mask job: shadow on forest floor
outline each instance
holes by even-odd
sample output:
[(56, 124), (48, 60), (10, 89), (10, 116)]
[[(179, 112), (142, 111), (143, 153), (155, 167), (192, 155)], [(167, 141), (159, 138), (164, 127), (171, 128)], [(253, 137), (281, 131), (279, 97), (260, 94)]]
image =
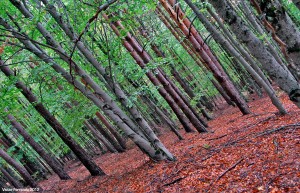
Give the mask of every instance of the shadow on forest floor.
[(88, 172), (82, 165), (71, 161), (66, 167), (69, 173), (73, 179), (68, 181), (60, 181), (57, 176), (52, 176), (47, 180), (40, 182), (40, 186), (47, 192), (129, 192), (223, 192), (300, 192), (300, 118), (300, 110), (289, 101), (287, 97), (280, 97), (289, 113), (284, 116), (276, 114), (276, 110), (267, 97), (249, 103), (253, 114), (244, 116), (235, 108), (231, 107), (218, 113), (218, 117), (209, 122), (209, 128), (213, 133), (200, 134), (196, 133), (185, 133), (181, 131), (185, 139), (180, 142), (172, 132), (165, 132), (160, 138), (170, 151), (177, 157), (178, 161), (174, 162), (164, 161), (157, 163), (150, 160), (135, 147), (122, 154), (106, 154), (95, 159), (99, 166), (106, 172), (107, 176), (101, 177), (91, 177)]

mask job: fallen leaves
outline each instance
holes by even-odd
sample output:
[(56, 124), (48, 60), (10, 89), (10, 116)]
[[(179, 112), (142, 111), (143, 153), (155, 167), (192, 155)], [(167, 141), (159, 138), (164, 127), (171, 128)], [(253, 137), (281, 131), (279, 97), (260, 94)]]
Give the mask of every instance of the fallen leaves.
[(275, 114), (276, 110), (271, 104), (270, 100), (266, 98), (260, 99), (250, 104), (253, 114), (244, 116), (235, 108), (231, 107), (222, 112), (218, 112), (219, 116), (214, 120), (209, 122), (210, 129), (215, 133), (202, 134), (181, 132), (186, 140), (178, 140), (172, 133), (167, 132), (160, 137), (162, 141), (179, 160), (175, 162), (164, 161), (155, 163), (150, 160), (135, 147), (120, 154), (106, 154), (94, 159), (108, 175), (103, 177), (91, 177), (84, 167), (74, 162), (68, 163), (68, 171), (73, 179), (69, 181), (61, 181), (55, 176), (51, 176), (49, 180), (40, 182), (43, 189), (53, 192), (176, 192), (271, 192), (300, 192), (300, 132), (296, 127), (300, 120), (300, 111), (285, 97), (280, 97), (290, 114), (283, 116)]

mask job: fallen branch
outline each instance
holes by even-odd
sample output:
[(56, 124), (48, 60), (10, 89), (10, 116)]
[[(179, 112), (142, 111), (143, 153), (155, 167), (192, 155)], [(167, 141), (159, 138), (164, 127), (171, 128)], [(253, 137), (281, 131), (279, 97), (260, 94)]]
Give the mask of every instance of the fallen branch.
[(233, 169), (240, 163), (245, 159), (243, 158), (240, 159), (233, 165), (226, 170), (220, 175), (219, 174), (218, 178), (213, 181), (209, 184), (209, 187), (213, 186), (211, 185), (213, 184), (222, 178), (225, 174)]
[(182, 180), (183, 178), (184, 177), (180, 177), (176, 179), (169, 183), (162, 185), (164, 186), (168, 186), (178, 182)]
[(296, 123), (296, 124), (285, 125), (274, 129), (268, 130), (267, 130), (256, 135), (253, 137), (257, 137), (261, 136), (266, 135), (277, 132), (278, 131), (291, 128), (291, 127), (300, 128), (300, 123)]

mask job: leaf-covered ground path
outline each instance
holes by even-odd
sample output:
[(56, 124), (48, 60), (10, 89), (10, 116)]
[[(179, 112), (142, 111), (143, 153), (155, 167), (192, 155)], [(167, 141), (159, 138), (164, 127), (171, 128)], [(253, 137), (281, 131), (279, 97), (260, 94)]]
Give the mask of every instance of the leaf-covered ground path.
[(276, 110), (271, 104), (269, 99), (265, 98), (249, 103), (253, 113), (244, 117), (238, 110), (231, 107), (219, 113), (216, 119), (209, 123), (211, 133), (202, 134), (194, 133), (189, 134), (183, 133), (185, 140), (179, 141), (172, 133), (168, 132), (159, 137), (177, 158), (177, 162), (164, 161), (157, 163), (150, 160), (134, 147), (123, 154), (106, 154), (95, 159), (108, 176), (102, 177), (91, 177), (86, 169), (77, 162), (68, 163), (68, 171), (73, 179), (68, 181), (60, 181), (56, 176), (52, 176), (47, 180), (40, 182), (45, 191), (54, 192), (152, 192), (271, 192), (300, 192), (300, 111), (285, 97), (281, 97), (283, 102), (290, 114), (283, 116), (276, 114)]

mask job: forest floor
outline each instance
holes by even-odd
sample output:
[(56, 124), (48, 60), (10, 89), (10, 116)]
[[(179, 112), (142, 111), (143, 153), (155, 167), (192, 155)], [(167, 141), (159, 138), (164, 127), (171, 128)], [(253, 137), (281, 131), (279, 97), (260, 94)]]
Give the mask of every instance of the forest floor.
[(91, 177), (86, 169), (78, 162), (71, 162), (67, 164), (66, 169), (73, 179), (68, 181), (60, 181), (57, 176), (50, 176), (48, 180), (40, 181), (40, 186), (47, 192), (118, 192), (126, 193), (137, 192), (182, 192), (186, 193), (199, 192), (300, 192), (300, 110), (289, 101), (287, 97), (281, 96), (282, 101), (289, 113), (285, 116), (277, 115), (277, 111), (268, 98), (259, 99), (249, 103), (253, 114), (243, 116), (237, 108), (229, 107), (219, 112), (216, 118), (209, 122), (210, 133), (201, 134), (197, 133), (185, 133), (181, 131), (185, 139), (180, 141), (173, 133), (167, 132), (160, 136), (161, 140), (177, 158), (177, 162), (163, 161), (157, 163), (150, 160), (135, 147), (133, 147), (124, 153), (114, 154), (110, 153), (94, 158), (98, 165), (106, 172), (107, 176), (97, 177)]

